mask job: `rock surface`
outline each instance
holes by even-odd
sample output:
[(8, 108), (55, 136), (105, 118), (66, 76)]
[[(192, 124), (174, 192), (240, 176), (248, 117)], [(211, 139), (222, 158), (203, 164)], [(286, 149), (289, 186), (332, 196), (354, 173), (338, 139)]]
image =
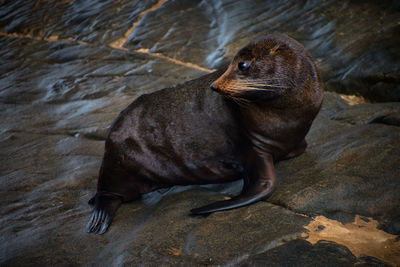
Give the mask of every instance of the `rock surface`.
[[(395, 1), (319, 1), (275, 1), (267, 4), (257, 1), (101, 1), (41, 1), (17, 1), (0, 1), (0, 108), (2, 116), (0, 123), (0, 206), (0, 264), (5, 266), (36, 265), (235, 265), (371, 266), (400, 265), (400, 133), (399, 40), (400, 14)], [(94, 193), (103, 150), (106, 130), (118, 113), (139, 95), (199, 77), (229, 61), (239, 48), (256, 36), (269, 31), (285, 32), (302, 42), (316, 59), (329, 90), (360, 95), (369, 100), (349, 104), (348, 97), (327, 92), (323, 107), (307, 137), (309, 147), (303, 155), (277, 164), (278, 187), (269, 199), (244, 208), (197, 217), (189, 216), (189, 210), (236, 193), (241, 189), (241, 182), (219, 185), (178, 187), (145, 195), (143, 200), (123, 205), (119, 210), (109, 231), (101, 236), (84, 233), (91, 209), (87, 202)], [(375, 241), (364, 244), (354, 229), (365, 227), (372, 229), (364, 238)], [(312, 229), (308, 226), (320, 222), (315, 231), (321, 237), (318, 242), (311, 241)], [(347, 231), (351, 241), (341, 242), (338, 231)], [(332, 228), (328, 220), (318, 221), (321, 215), (335, 221), (340, 227)], [(380, 252), (371, 255), (370, 249)]]

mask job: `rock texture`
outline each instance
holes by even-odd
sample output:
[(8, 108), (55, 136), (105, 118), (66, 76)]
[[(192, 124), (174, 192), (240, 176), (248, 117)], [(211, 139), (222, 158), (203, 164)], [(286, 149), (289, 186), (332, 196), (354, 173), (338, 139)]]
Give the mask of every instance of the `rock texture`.
[[(342, 266), (400, 266), (400, 146), (399, 5), (394, 1), (276, 1), (269, 3), (257, 1), (48, 1), (16, 1), (0, 1), (0, 163), (0, 264), (6, 266), (37, 265), (197, 265)], [(323, 107), (307, 137), (309, 147), (303, 155), (277, 164), (278, 187), (270, 198), (245, 208), (198, 217), (189, 216), (189, 210), (236, 193), (241, 189), (241, 182), (219, 185), (178, 187), (148, 194), (140, 201), (122, 205), (109, 231), (101, 236), (86, 233), (85, 228), (91, 209), (87, 202), (94, 192), (107, 128), (122, 109), (140, 95), (196, 78), (228, 62), (238, 49), (256, 36), (269, 31), (285, 32), (302, 42), (316, 59), (329, 91), (326, 95)], [(358, 226), (375, 229), (366, 235), (367, 240), (376, 240), (366, 247), (358, 246), (359, 253), (339, 240), (340, 234), (332, 230), (329, 237), (322, 234), (330, 229), (348, 232), (349, 236), (355, 235), (354, 227), (347, 227), (361, 220), (365, 221)], [(311, 241), (310, 225), (314, 225), (322, 240)], [(357, 94), (356, 104), (338, 93)], [(334, 220), (339, 227), (331, 228), (323, 222)], [(368, 254), (371, 249), (382, 253)]]

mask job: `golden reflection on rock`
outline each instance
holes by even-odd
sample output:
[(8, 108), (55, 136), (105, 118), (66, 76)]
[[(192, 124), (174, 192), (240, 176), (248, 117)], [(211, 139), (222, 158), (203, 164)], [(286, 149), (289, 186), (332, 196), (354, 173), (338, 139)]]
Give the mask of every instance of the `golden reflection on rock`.
[(374, 257), (391, 264), (395, 266), (400, 266), (400, 241), (396, 241), (397, 236), (385, 232), (376, 228), (379, 223), (371, 218), (367, 218), (357, 215), (354, 222), (343, 224), (338, 221), (329, 219), (323, 216), (318, 216), (305, 227), (309, 232), (302, 235), (310, 243), (315, 244), (321, 240), (331, 241), (345, 246), (357, 257), (364, 255)]
[(354, 105), (361, 104), (370, 103), (370, 101), (368, 101), (363, 97), (362, 96), (350, 95), (339, 94), (342, 99), (346, 101), (349, 105), (353, 106)]

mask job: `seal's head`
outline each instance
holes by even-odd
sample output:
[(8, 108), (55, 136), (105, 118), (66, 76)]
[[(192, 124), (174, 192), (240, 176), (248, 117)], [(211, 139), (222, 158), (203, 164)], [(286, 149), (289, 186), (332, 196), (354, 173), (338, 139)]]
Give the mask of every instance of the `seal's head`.
[(225, 96), (235, 99), (244, 99), (253, 102), (272, 100), (282, 96), (288, 96), (293, 97), (293, 94), (305, 94), (304, 90), (312, 90), (320, 80), (319, 74), (311, 57), (301, 44), (286, 35), (276, 33), (272, 33), (256, 39), (239, 51), (229, 66), (225, 73), (221, 76), (211, 85), (211, 89)]

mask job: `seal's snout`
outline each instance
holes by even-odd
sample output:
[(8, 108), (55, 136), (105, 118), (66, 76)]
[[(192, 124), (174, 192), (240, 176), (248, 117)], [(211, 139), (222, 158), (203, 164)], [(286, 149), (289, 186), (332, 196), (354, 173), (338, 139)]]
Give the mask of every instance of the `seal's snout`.
[(211, 84), (211, 90), (214, 90), (212, 91), (218, 92), (219, 91), (218, 88), (213, 84), (215, 83)]

